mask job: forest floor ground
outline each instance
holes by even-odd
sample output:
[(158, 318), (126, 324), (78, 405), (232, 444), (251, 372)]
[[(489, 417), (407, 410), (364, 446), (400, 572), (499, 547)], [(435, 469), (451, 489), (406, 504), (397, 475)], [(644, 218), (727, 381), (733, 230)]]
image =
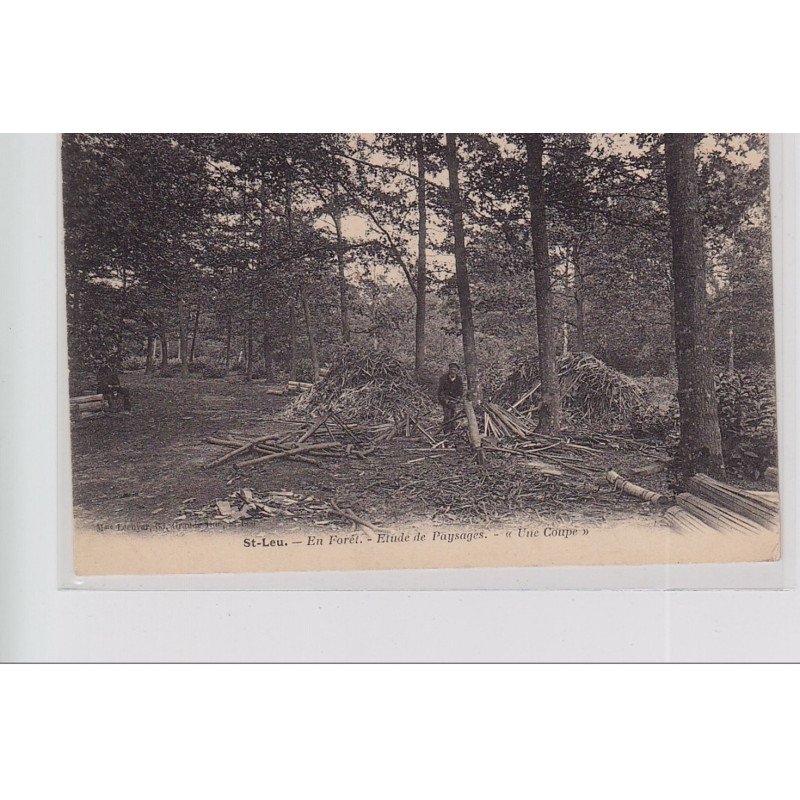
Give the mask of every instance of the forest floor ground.
[[(491, 453), (485, 468), (477, 467), (465, 441), (452, 449), (433, 453), (424, 440), (398, 437), (363, 460), (345, 458), (325, 459), (321, 467), (282, 459), (240, 471), (233, 462), (206, 469), (206, 464), (226, 451), (204, 441), (209, 436), (254, 436), (300, 430), (298, 425), (278, 417), (290, 398), (268, 394), (264, 381), (244, 382), (239, 376), (219, 379), (146, 376), (143, 372), (125, 373), (122, 382), (132, 390), (133, 413), (110, 414), (73, 423), (71, 431), (73, 498), (76, 522), (92, 529), (98, 524), (125, 528), (171, 522), (189, 508), (202, 508), (246, 486), (258, 495), (285, 490), (323, 502), (334, 501), (381, 525), (426, 520), (442, 525), (510, 523), (524, 521), (541, 524), (637, 520), (657, 525), (659, 512), (647, 504), (620, 494), (604, 482), (602, 470), (612, 468), (624, 475), (652, 460), (652, 450), (609, 449), (589, 458), (596, 470), (591, 477), (572, 470), (562, 478), (544, 475), (517, 456)], [(308, 521), (287, 516), (258, 521), (259, 530), (301, 529)], [(666, 477), (656, 474), (641, 481), (650, 489), (665, 491)], [(330, 527), (348, 529), (352, 524), (343, 519)], [(84, 390), (94, 391), (88, 375)], [(575, 464), (583, 463), (584, 456), (576, 455)]]

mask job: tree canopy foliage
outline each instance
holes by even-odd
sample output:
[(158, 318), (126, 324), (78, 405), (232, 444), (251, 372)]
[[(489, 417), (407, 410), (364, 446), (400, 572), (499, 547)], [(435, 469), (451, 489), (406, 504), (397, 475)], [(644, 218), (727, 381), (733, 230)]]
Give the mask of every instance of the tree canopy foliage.
[[(445, 134), (73, 134), (62, 137), (70, 366), (75, 370), (93, 368), (102, 358), (138, 359), (150, 369), (172, 369), (240, 370), (246, 376), (311, 378), (332, 351), (343, 344), (370, 350), (386, 348), (427, 379), (462, 352)], [(558, 351), (586, 351), (630, 375), (667, 375), (674, 371), (672, 256), (663, 141), (660, 135), (590, 134), (540, 134), (552, 324)], [(538, 354), (537, 301), (528, 175), (529, 140), (518, 134), (458, 134), (457, 159), (476, 353), (483, 387), (497, 386), (517, 362)], [(773, 360), (773, 342), (767, 144), (765, 135), (709, 133), (696, 137), (697, 176), (702, 212), (711, 353), (716, 366), (769, 365)]]

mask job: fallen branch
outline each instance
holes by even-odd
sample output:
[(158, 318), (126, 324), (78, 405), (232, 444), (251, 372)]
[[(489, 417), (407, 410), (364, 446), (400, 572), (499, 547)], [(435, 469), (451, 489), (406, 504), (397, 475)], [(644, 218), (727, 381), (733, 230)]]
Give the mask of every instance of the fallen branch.
[(667, 501), (666, 497), (659, 493), (646, 489), (623, 478), (615, 471), (610, 470), (606, 472), (606, 478), (617, 490), (641, 500), (657, 505)]
[(319, 428), (320, 428), (325, 424), (330, 414), (328, 411), (322, 418), (300, 437), (297, 441), (298, 444), (301, 444), (315, 434)]
[(336, 442), (326, 442), (322, 443), (305, 444), (291, 449), (270, 454), (241, 462), (237, 465), (241, 468), (255, 465), (282, 458), (319, 450), (323, 450), (341, 446)]
[[(314, 457), (302, 455), (296, 455), (292, 456), (288, 456), (288, 460), (299, 462), (308, 463), (318, 467), (322, 466), (321, 462)], [(261, 445), (257, 445), (254, 449), (259, 452), (267, 454), (285, 454), (287, 451), (274, 447), (270, 447)]]
[(358, 516), (349, 509), (341, 509), (334, 501), (330, 501), (332, 512), (344, 517), (356, 523), (377, 533), (386, 532), (385, 530)]
[(204, 442), (216, 445), (236, 448), (247, 444), (246, 441), (233, 439), (225, 439), (214, 437), (207, 437)]

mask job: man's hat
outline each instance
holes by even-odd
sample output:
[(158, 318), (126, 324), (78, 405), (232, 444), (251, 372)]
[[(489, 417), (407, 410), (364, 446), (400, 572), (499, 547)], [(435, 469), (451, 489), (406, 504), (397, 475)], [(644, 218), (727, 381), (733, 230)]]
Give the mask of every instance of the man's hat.
[(451, 362), (450, 364), (449, 362), (448, 368), (455, 367), (456, 369), (460, 369), (460, 365), (456, 362)]

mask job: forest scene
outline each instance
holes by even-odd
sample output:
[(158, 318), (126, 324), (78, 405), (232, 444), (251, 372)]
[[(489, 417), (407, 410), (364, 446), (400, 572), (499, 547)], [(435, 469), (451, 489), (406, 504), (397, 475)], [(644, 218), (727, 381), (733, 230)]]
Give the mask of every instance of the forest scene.
[(410, 523), (463, 527), (637, 519), (663, 534), (719, 535), (722, 530), (754, 535), (778, 528), (777, 437), (768, 145), (766, 134), (69, 134), (62, 137), (63, 206), (74, 511), (86, 523), (256, 524), (266, 533), (315, 530), (387, 534)]

